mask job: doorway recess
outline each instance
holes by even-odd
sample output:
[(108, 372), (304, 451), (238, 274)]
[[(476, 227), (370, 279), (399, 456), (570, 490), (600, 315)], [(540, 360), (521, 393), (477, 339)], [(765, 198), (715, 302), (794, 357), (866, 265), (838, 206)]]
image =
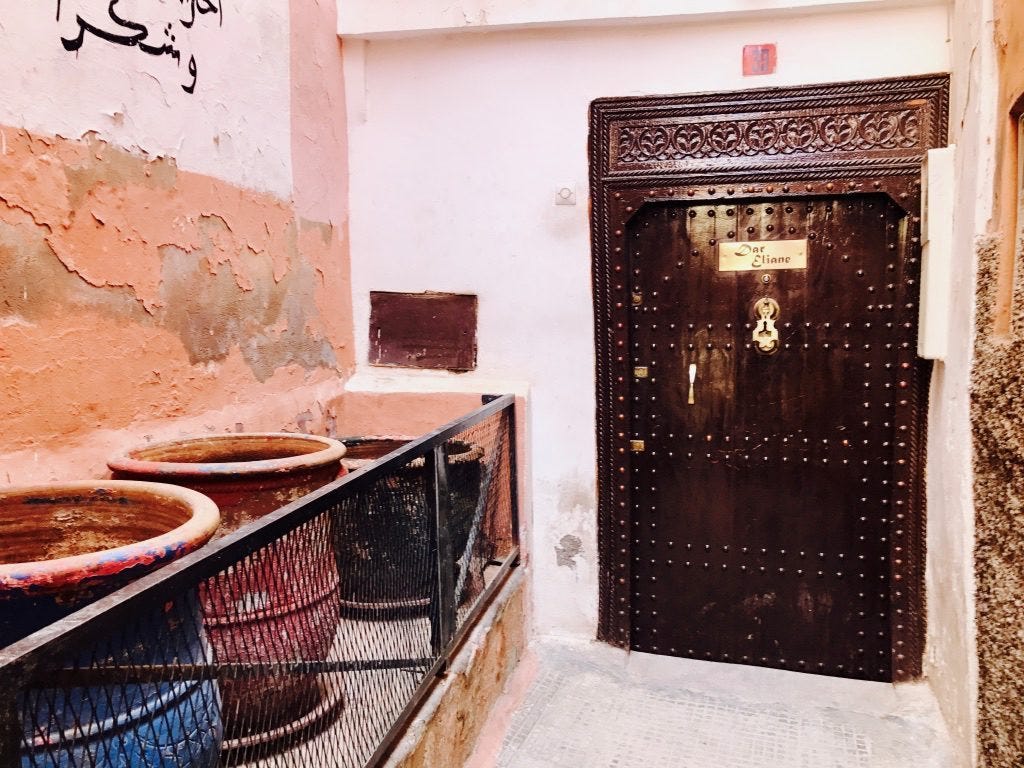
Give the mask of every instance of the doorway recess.
[(926, 150), (945, 144), (949, 77), (936, 76), (683, 96), (599, 99), (592, 104), (590, 134), (599, 475), (600, 638), (616, 645), (649, 652), (875, 680), (905, 680), (920, 674), (924, 629), (924, 535), (923, 480), (928, 364), (915, 356), (920, 248), (920, 169)]

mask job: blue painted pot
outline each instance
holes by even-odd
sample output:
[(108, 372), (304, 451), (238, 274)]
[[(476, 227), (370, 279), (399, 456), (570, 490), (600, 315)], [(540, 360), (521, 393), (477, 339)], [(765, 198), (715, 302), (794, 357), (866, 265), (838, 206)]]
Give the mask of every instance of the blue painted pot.
[[(0, 554), (0, 645), (12, 643), (206, 543), (216, 529), (220, 518), (214, 503), (196, 492), (152, 483), (111, 481), (0, 490), (0, 539), (10, 544)], [(177, 680), (171, 681), (25, 690), (18, 695), (23, 724), (21, 767), (74, 768), (93, 766), (214, 768), (218, 761), (222, 739), (219, 694), (214, 681)], [(197, 594), (194, 590), (113, 631), (93, 648), (79, 649), (67, 661), (51, 660), (57, 668), (125, 668), (131, 664), (200, 663), (209, 658)]]

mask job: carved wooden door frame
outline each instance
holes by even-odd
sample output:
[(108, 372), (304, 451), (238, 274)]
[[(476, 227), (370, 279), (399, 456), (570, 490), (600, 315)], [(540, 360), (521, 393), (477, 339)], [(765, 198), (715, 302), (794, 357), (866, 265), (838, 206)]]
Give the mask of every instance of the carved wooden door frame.
[[(590, 136), (592, 260), (597, 368), (598, 522), (600, 566), (599, 639), (629, 648), (631, 587), (630, 549), (629, 432), (620, 426), (629, 417), (624, 403), (629, 387), (628, 316), (630, 297), (623, 240), (627, 221), (644, 203), (660, 201), (725, 201), (733, 197), (827, 196), (884, 193), (907, 213), (909, 225), (900, 258), (913, 258), (919, 246), (921, 164), (928, 149), (946, 145), (949, 75), (941, 74), (906, 78), (708, 94), (598, 99), (590, 107)], [(910, 279), (907, 300), (897, 308), (899, 322), (908, 329), (898, 363), (909, 372), (902, 384), (901, 438), (893, 477), (893, 525), (890, 547), (893, 680), (919, 676), (924, 639), (924, 502), (923, 471), (929, 366), (916, 358), (916, 292)]]

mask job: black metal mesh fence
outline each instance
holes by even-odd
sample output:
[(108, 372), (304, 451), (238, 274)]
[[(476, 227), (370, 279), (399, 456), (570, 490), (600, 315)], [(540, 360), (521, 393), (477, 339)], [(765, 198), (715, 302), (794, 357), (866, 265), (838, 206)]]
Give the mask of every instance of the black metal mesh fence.
[(378, 763), (410, 717), (434, 677), (517, 558), (513, 398), (506, 396), (362, 469), (0, 651), (0, 768), (107, 766), (363, 766)]

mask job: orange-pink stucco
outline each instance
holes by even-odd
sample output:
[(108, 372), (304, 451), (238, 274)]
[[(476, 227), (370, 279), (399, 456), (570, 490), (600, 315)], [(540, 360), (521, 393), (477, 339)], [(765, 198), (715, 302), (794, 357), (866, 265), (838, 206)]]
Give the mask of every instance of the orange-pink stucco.
[(330, 380), (339, 382), (353, 367), (348, 256), (342, 227), (298, 218), (291, 203), (176, 168), (171, 160), (142, 158), (95, 140), (71, 141), (4, 127), (6, 151), (0, 158), (0, 175), (14, 181), (0, 192), (0, 253), (6, 268), (0, 295), (0, 356), (5, 373), (0, 383), (0, 419), (4, 425), (4, 453), (21, 449), (49, 450), (56, 440), (73, 440), (95, 429), (128, 429), (135, 423), (188, 416)]
[(340, 225), (347, 223), (348, 176), (347, 125), (344, 83), (342, 77), (342, 45), (336, 34), (336, 0), (290, 0), (291, 78), (292, 167), (296, 213), (305, 218)]

